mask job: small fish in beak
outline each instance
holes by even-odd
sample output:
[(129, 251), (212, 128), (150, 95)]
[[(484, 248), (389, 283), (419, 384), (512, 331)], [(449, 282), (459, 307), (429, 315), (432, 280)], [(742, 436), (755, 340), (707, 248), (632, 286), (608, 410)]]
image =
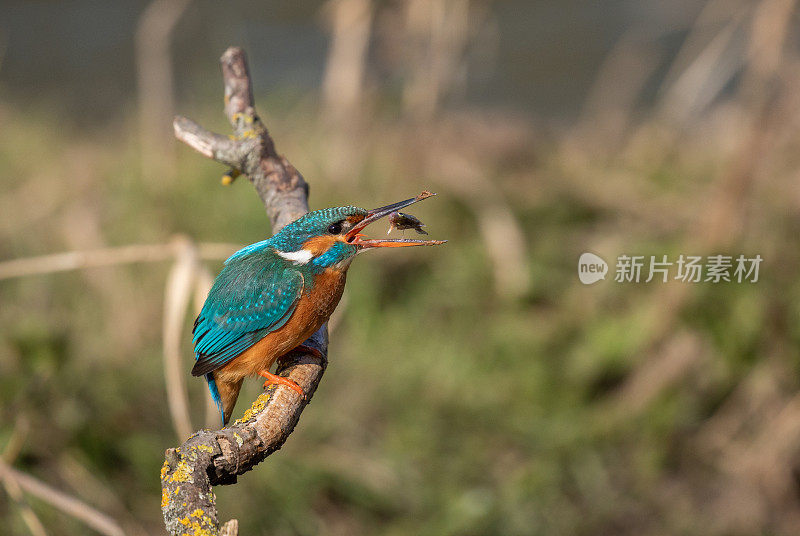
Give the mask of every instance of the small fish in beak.
[(394, 229), (400, 230), (413, 229), (419, 234), (427, 235), (428, 233), (421, 228), (426, 225), (413, 215), (395, 211), (389, 215), (389, 228), (387, 231), (387, 236)]
[[(366, 238), (361, 232), (366, 226), (382, 218), (398, 212), (399, 210), (424, 199), (434, 196), (435, 194), (426, 190), (421, 193), (416, 197), (378, 208), (368, 211), (366, 217), (350, 229), (344, 236), (344, 240), (363, 249), (382, 247), (399, 247), (420, 246), (441, 245), (447, 241), (437, 240), (388, 239), (381, 240), (371, 239)], [(413, 219), (422, 224), (416, 218)]]

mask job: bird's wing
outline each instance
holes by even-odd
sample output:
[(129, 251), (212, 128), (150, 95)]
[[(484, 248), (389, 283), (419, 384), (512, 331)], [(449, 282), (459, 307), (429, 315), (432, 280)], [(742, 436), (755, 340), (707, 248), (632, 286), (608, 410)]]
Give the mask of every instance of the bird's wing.
[(193, 334), (196, 362), (192, 370), (194, 377), (206, 374), (223, 366), (253, 345), (270, 332), (281, 328), (293, 313), (303, 289), (303, 275), (277, 256), (259, 255), (254, 259), (249, 257), (227, 264), (216, 280), (202, 310), (195, 323)]

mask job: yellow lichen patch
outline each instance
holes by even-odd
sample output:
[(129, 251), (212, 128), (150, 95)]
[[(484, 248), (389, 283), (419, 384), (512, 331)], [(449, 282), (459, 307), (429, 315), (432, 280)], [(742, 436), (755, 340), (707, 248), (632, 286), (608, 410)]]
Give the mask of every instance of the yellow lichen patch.
[[(211, 536), (216, 532), (213, 532), (215, 529), (212, 519), (208, 516), (200, 509), (196, 509), (191, 515), (177, 520), (183, 525), (189, 529), (189, 532), (184, 532), (181, 534), (188, 536)], [(194, 517), (198, 519), (198, 522), (189, 518)]]
[(181, 486), (176, 486), (175, 491), (174, 489), (174, 493), (176, 496), (179, 492), (181, 488), (179, 487)]
[(168, 505), (169, 501), (169, 494), (168, 490), (164, 489), (162, 489), (162, 496), (161, 505), (162, 509), (166, 507)]
[(205, 445), (199, 445), (195, 448), (198, 450), (209, 453), (213, 453), (213, 449), (211, 446)]
[(210, 530), (199, 527), (192, 527), (194, 531), (190, 533), (186, 532), (182, 532), (182, 536), (214, 536), (215, 533)]
[(197, 460), (197, 447), (193, 446), (192, 445), (185, 457), (189, 459), (188, 460), (193, 462)]
[(161, 471), (161, 479), (163, 480), (167, 474), (170, 468), (168, 463), (169, 462), (165, 461), (162, 466)]
[(198, 523), (193, 523), (191, 527), (192, 532), (183, 532), (181, 536), (214, 536), (215, 532), (209, 529), (201, 527)]
[(171, 482), (191, 482), (191, 469), (188, 464), (185, 460), (181, 460), (171, 478)]
[(252, 418), (256, 414), (265, 408), (270, 398), (270, 393), (262, 393), (254, 402), (250, 408), (246, 411), (242, 418), (236, 421), (235, 424), (242, 424)]

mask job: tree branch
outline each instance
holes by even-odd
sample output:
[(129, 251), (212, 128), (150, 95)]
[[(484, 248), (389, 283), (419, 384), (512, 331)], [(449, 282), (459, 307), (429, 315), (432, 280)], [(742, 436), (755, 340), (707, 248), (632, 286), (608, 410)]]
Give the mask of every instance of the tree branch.
[(174, 120), (173, 126), (176, 137), (203, 155), (232, 167), (239, 168), (242, 164), (246, 150), (240, 141), (233, 140), (225, 136), (208, 131), (192, 120), (178, 115)]
[[(167, 530), (172, 534), (220, 534), (220, 525), (211, 486), (235, 483), (238, 475), (245, 473), (282, 446), (297, 423), (303, 409), (313, 395), (328, 362), (299, 352), (294, 352), (284, 361), (279, 373), (297, 383), (308, 396), (304, 401), (288, 387), (272, 385), (256, 400), (241, 420), (221, 430), (197, 432), (178, 448), (168, 449), (161, 473), (162, 491), (162, 509)], [(297, 170), (283, 157), (277, 154), (273, 141), (255, 111), (251, 82), (244, 51), (232, 46), (220, 57), (225, 93), (225, 112), (234, 130), (234, 139), (207, 131), (192, 121), (181, 117), (174, 119), (175, 136), (202, 154), (240, 171), (249, 178), (262, 200), (275, 232), (308, 211), (308, 186)], [(327, 356), (327, 328), (326, 324), (304, 343)], [(238, 523), (228, 521), (222, 530), (226, 536), (235, 536), (238, 532)]]

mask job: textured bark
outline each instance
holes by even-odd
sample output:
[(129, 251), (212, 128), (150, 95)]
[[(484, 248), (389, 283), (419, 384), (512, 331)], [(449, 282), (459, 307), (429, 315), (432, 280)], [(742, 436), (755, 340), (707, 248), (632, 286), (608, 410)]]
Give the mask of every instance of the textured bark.
[[(279, 373), (297, 383), (307, 395), (305, 401), (288, 387), (272, 385), (256, 400), (240, 421), (220, 430), (197, 432), (179, 447), (167, 450), (161, 473), (162, 491), (162, 509), (167, 530), (171, 534), (215, 535), (223, 533), (232, 536), (238, 534), (238, 522), (227, 522), (221, 530), (211, 486), (236, 483), (237, 476), (246, 472), (281, 447), (297, 423), (302, 410), (311, 398), (324, 372), (327, 361), (296, 351), (283, 361)], [(235, 169), (248, 177), (262, 200), (275, 232), (308, 211), (308, 186), (296, 169), (283, 157), (277, 154), (273, 141), (255, 111), (250, 78), (244, 52), (241, 48), (231, 47), (220, 57), (225, 90), (225, 112), (234, 130), (233, 138), (209, 132), (188, 118), (176, 117), (174, 122), (175, 136), (202, 154)], [(327, 324), (303, 344), (321, 351), (321, 355), (327, 356)]]

